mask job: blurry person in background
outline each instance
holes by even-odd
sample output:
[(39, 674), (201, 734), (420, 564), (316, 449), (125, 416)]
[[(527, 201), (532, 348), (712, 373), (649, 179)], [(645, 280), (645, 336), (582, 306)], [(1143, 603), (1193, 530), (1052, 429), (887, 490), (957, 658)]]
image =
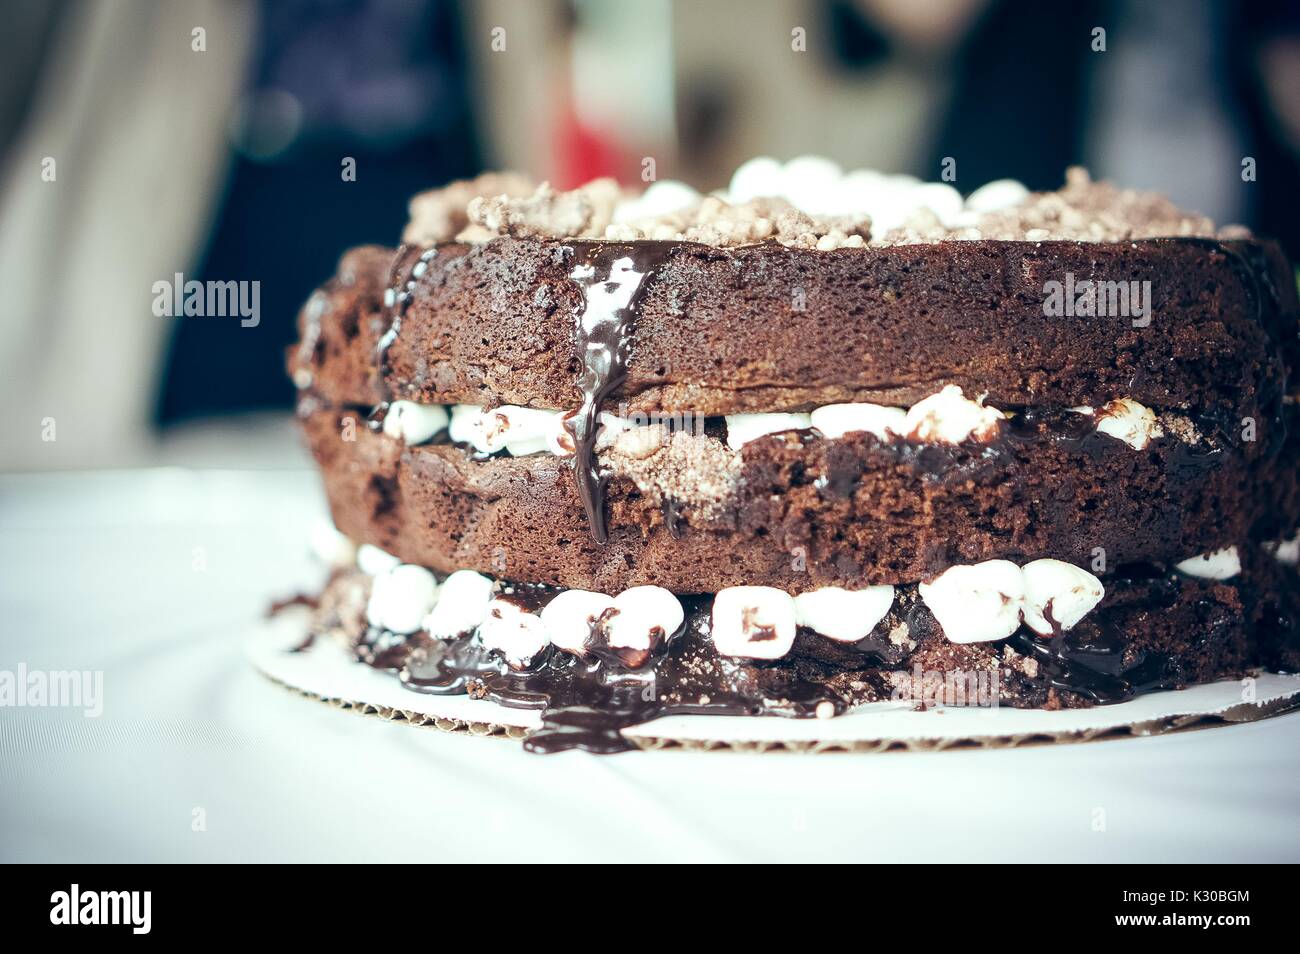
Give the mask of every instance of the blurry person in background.
[[(718, 0), (674, 6), (673, 27), (681, 161), (709, 185), (724, 182), (729, 170), (752, 155), (821, 153), (848, 167), (868, 167), (938, 180), (943, 159), (954, 158), (959, 189), (966, 193), (995, 178), (1018, 178), (1032, 189), (1058, 188), (1066, 166), (1077, 163), (1122, 185), (1165, 192), (1180, 205), (1204, 212), (1222, 224), (1241, 222), (1281, 240), (1293, 258), (1300, 250), (1300, 235), (1289, 199), (1300, 164), (1300, 4), (1248, 0), (1083, 0), (1071, 4), (1020, 0), (838, 0), (774, 3)], [(1256, 180), (1242, 180), (1242, 160), (1255, 159)]]
[(425, 187), (476, 174), (481, 164), (468, 98), (468, 77), (458, 8), (441, 0), (273, 0), (258, 5), (256, 37), (246, 84), (234, 106), (230, 131), (234, 159), (210, 239), (199, 263), (200, 278), (260, 279), (264, 328), (236, 330), (216, 321), (177, 321), (157, 412), (164, 423), (220, 411), (288, 406), (293, 392), (283, 370), (283, 351), (293, 338), (293, 317), (312, 289), (330, 275), (343, 249), (365, 243), (393, 244), (404, 226), (408, 197)]
[[(1296, 5), (1222, 0), (1089, 0), (1065, 5), (1018, 0), (635, 0), (69, 0), (40, 4), (0, 0), (4, 177), (0, 182), (0, 388), (5, 399), (2, 467), (86, 466), (148, 459), (155, 426), (263, 408), (288, 409), (293, 393), (280, 368), (298, 307), (349, 245), (396, 242), (410, 194), (486, 168), (517, 168), (566, 188), (603, 174), (637, 185), (651, 175), (712, 189), (751, 156), (822, 154), (842, 164), (938, 179), (943, 159), (953, 159), (963, 193), (995, 178), (1014, 177), (1037, 189), (1057, 187), (1071, 163), (1128, 186), (1155, 189), (1224, 223), (1242, 222), (1300, 252), (1291, 193), (1300, 167), (1300, 16)], [(179, 274), (201, 281), (260, 282), (260, 321), (155, 316), (152, 287)], [(254, 443), (245, 423), (210, 462), (230, 461)], [(275, 447), (296, 453), (288, 428), (274, 432)]]
[(0, 3), (0, 60), (6, 74), (0, 97), (4, 104), (3, 177), (0, 181), (0, 393), (5, 411), (0, 427), (4, 467), (30, 469), (135, 461), (147, 445), (164, 345), (173, 328), (150, 313), (152, 284), (166, 276), (193, 270), (196, 250), (204, 243), (227, 165), (224, 121), (239, 93), (253, 30), (250, 4), (219, 0), (11, 3)]
[[(1009, 0), (992, 4), (966, 35), (957, 54), (957, 84), (929, 159), (936, 170), (941, 156), (958, 156), (967, 188), (1000, 176), (1019, 177), (1032, 188), (1056, 188), (1065, 164), (1086, 164), (1094, 175), (1133, 188), (1161, 191), (1184, 207), (1198, 210), (1221, 224), (1242, 223), (1282, 241), (1293, 260), (1300, 251), (1300, 232), (1287, 202), (1300, 169), (1300, 5), (1259, 0), (1117, 0), (1058, 5)], [(1243, 161), (1249, 159), (1254, 175), (1243, 175)]]
[[(301, 301), (330, 273), (344, 248), (367, 241), (391, 242), (402, 230), (408, 196), (422, 188), (476, 172), (481, 162), (470, 112), (459, 6), (445, 0), (76, 0), (46, 3), (2, 2), (4, 176), (0, 191), (0, 286), (5, 287), (0, 378), (5, 408), (2, 466), (24, 468), (113, 465), (151, 459), (153, 425), (258, 408), (287, 408), (293, 398), (281, 360)], [(258, 318), (157, 315), (155, 285), (191, 282), (256, 283)], [(297, 442), (286, 436), (284, 449), (293, 456)]]

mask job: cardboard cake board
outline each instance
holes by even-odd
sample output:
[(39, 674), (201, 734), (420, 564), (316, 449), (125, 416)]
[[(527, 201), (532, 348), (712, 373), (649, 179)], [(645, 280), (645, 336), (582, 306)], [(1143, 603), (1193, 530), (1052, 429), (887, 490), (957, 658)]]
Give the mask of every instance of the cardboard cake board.
[[(712, 750), (846, 752), (995, 748), (1140, 736), (1257, 720), (1300, 708), (1300, 676), (1260, 673), (1249, 682), (1233, 680), (1144, 695), (1116, 705), (1051, 711), (1005, 707), (940, 707), (918, 712), (907, 701), (866, 704), (834, 719), (715, 716), (669, 716), (623, 730), (625, 735), (645, 749), (683, 748)], [(256, 667), (273, 681), (329, 704), (388, 719), (476, 735), (521, 738), (540, 724), (540, 713), (460, 696), (435, 696), (406, 689), (394, 675), (357, 663), (334, 640), (320, 639), (302, 652), (290, 651), (302, 641), (306, 613), (286, 612), (259, 625), (248, 641), (248, 655)]]

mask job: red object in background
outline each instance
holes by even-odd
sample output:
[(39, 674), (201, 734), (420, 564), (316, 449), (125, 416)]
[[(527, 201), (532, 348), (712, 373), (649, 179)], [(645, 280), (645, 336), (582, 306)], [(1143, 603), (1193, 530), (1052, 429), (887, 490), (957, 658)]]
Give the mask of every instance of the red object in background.
[(554, 184), (557, 189), (571, 189), (597, 178), (606, 176), (621, 180), (630, 163), (629, 154), (613, 137), (584, 125), (577, 116), (571, 105), (566, 105), (561, 113), (554, 136), (556, 165), (556, 180)]

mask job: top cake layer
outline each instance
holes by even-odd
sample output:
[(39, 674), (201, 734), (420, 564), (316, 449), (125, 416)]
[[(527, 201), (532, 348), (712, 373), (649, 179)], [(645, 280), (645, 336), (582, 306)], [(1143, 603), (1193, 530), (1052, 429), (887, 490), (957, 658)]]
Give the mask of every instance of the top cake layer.
[[(1156, 408), (1212, 410), (1238, 416), (1271, 417), (1283, 388), (1284, 364), (1296, 361), (1296, 300), (1289, 269), (1276, 246), (1251, 240), (1155, 239), (1121, 243), (962, 241), (819, 252), (771, 243), (729, 250), (684, 243), (603, 243), (502, 238), (483, 244), (453, 243), (423, 255), (367, 248), (348, 253), (336, 278), (303, 309), (302, 343), (290, 362), (297, 382), (333, 404), (365, 406), (395, 397), (430, 404), (517, 405), (565, 410), (578, 406), (575, 323), (587, 308), (585, 288), (571, 276), (593, 250), (641, 272), (635, 318), (627, 323), (627, 374), (605, 409), (723, 414), (795, 410), (850, 401), (908, 406), (951, 383), (1000, 407), (1100, 405), (1123, 396)], [(1087, 282), (1119, 282), (1131, 295), (1127, 314), (1088, 315)], [(1113, 312), (1119, 286), (1114, 284), (1092, 299)], [(1051, 315), (1053, 295), (1061, 306), (1074, 314)], [(332, 309), (348, 320), (321, 320)]]
[[(678, 182), (657, 182), (637, 196), (607, 179), (562, 194), (515, 174), (490, 174), (416, 196), (400, 252), (361, 248), (343, 258), (338, 275), (304, 310), (302, 344), (290, 369), (300, 384), (331, 404), (367, 405), (394, 398), (429, 404), (515, 405), (564, 410), (575, 408), (584, 343), (574, 336), (601, 306), (618, 311), (620, 379), (605, 395), (604, 410), (712, 415), (800, 410), (840, 402), (910, 405), (950, 383), (1003, 407), (1100, 405), (1123, 396), (1156, 408), (1274, 417), (1286, 367), (1297, 358), (1296, 296), (1288, 264), (1275, 246), (1179, 209), (1162, 196), (1092, 182), (1083, 170), (1072, 169), (1060, 191), (1032, 194), (1009, 179), (988, 184), (965, 199), (950, 185), (862, 171), (845, 174), (828, 161), (807, 157), (783, 165), (766, 158), (744, 164), (726, 189), (705, 197)], [(348, 320), (321, 321), (326, 308), (340, 308)]]

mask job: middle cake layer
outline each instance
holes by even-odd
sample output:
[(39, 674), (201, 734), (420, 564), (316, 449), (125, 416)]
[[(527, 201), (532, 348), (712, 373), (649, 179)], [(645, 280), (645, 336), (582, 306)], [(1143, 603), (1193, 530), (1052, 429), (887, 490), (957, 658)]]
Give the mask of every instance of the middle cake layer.
[(366, 423), (366, 409), (331, 407), (308, 395), (299, 406), (310, 445), (323, 473), (335, 524), (349, 538), (376, 545), (407, 562), (446, 571), (469, 568), (518, 580), (613, 592), (648, 582), (682, 593), (712, 592), (735, 585), (770, 585), (793, 593), (828, 585), (898, 584), (928, 579), (950, 566), (997, 558), (1021, 561), (1051, 557), (1109, 572), (1129, 562), (1164, 564), (1252, 539), (1274, 539), (1290, 533), (1296, 506), (1295, 441), (1261, 460), (1258, 447), (1211, 435), (1162, 435), (1140, 449), (1096, 430), (1088, 417), (1069, 411), (1037, 410), (1016, 415), (986, 444), (923, 445), (857, 431), (831, 439), (810, 428), (765, 435), (733, 454), (714, 433), (661, 434), (628, 453), (616, 444), (601, 452), (602, 466), (611, 474), (606, 497), (610, 534), (605, 546), (594, 542), (566, 460), (548, 453), (485, 457), (462, 445), (443, 442), (412, 446)]

